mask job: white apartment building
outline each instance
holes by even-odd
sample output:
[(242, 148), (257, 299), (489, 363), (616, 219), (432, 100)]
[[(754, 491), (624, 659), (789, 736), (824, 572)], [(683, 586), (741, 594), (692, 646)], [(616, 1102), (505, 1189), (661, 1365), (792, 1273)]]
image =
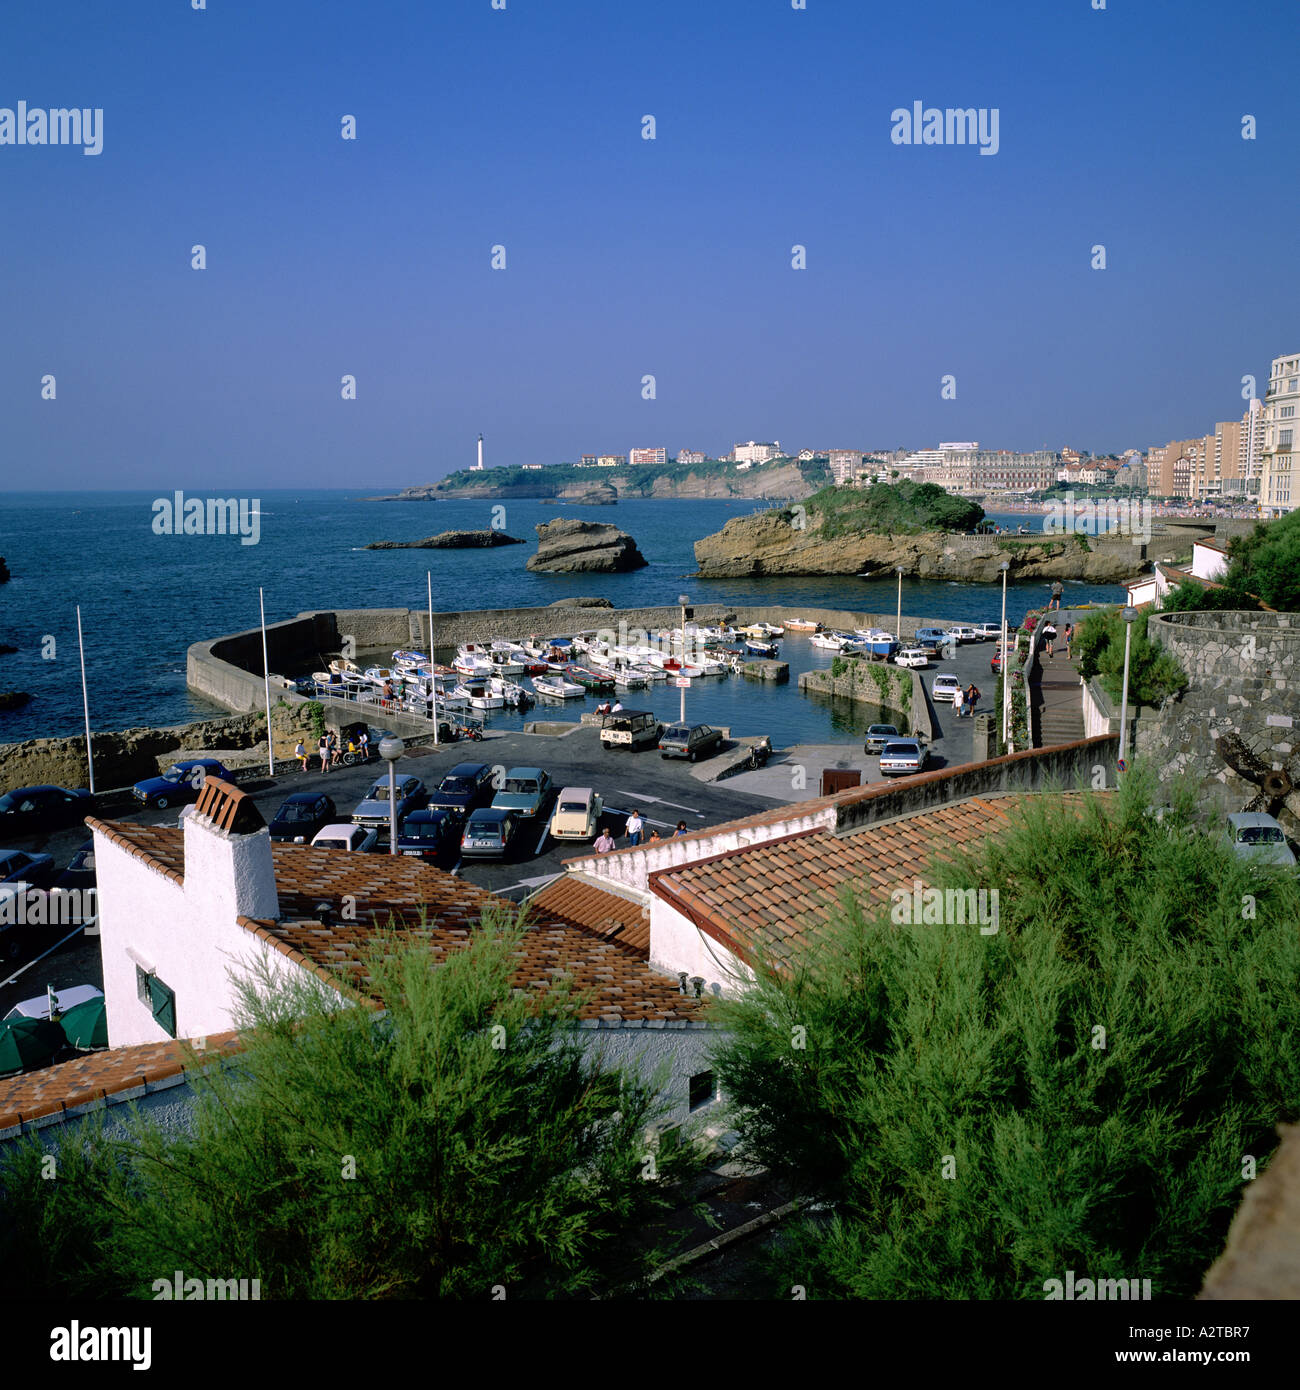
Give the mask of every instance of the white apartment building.
[(865, 456), (863, 451), (831, 449), (828, 456), (831, 473), (836, 484), (852, 483), (861, 473)]
[(781, 456), (779, 441), (763, 443), (750, 440), (747, 444), (736, 443), (733, 450), (734, 461), (738, 463), (744, 462), (761, 464)]
[(1260, 507), (1268, 515), (1282, 515), (1294, 509), (1300, 500), (1300, 491), (1293, 488), (1294, 466), (1293, 440), (1296, 427), (1296, 408), (1300, 401), (1300, 355), (1284, 355), (1273, 359), (1265, 405), (1265, 433), (1260, 494)]
[(633, 448), (629, 450), (629, 463), (633, 466), (664, 466), (667, 462), (667, 454), (666, 447), (653, 447), (651, 448)]
[(681, 450), (676, 457), (676, 462), (681, 465), (701, 464), (706, 461), (706, 454), (700, 451), (688, 450)]

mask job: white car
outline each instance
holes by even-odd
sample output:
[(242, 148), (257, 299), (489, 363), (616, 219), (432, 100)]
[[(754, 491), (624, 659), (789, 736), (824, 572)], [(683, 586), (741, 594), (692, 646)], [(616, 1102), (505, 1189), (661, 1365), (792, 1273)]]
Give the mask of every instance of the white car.
[(351, 824), (338, 823), (323, 827), (312, 840), (312, 846), (316, 847), (362, 853), (371, 851), (377, 843), (378, 831), (373, 827)]
[(594, 838), (598, 831), (602, 810), (602, 797), (588, 787), (565, 787), (559, 793), (550, 825), (550, 835), (558, 840), (563, 839), (585, 840)]
[(914, 668), (924, 668), (929, 666), (929, 657), (927, 652), (920, 648), (909, 648), (898, 652), (894, 659), (896, 665)]
[(950, 701), (955, 704), (960, 702), (963, 690), (960, 678), (956, 675), (951, 673), (941, 673), (935, 677), (932, 685), (931, 694), (934, 701)]
[(982, 634), (978, 628), (971, 626), (956, 626), (948, 630), (949, 639), (961, 643), (969, 643), (983, 640)]
[(976, 630), (980, 633), (981, 638), (985, 640), (1000, 637), (1002, 629), (1000, 624), (986, 622), (976, 626)]

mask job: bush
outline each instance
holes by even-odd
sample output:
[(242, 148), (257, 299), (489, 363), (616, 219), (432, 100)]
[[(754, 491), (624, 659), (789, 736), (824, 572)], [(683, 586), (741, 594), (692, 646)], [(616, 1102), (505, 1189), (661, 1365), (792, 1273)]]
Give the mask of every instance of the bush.
[(756, 987), (723, 1007), (728, 1036), (715, 1067), (738, 1106), (743, 1154), (824, 1204), (825, 1216), (796, 1225), (775, 1258), (779, 1282), (806, 1285), (810, 1297), (906, 1299), (1042, 1299), (1045, 1280), (1065, 1277), (1150, 1278), (1156, 1298), (1189, 1298), (1220, 1249), (1242, 1190), (1242, 1154), (1265, 1157), (1276, 1147), (1275, 1123), (1296, 1119), (1300, 1103), (1300, 901), (1294, 878), (1244, 865), (1217, 837), (1193, 831), (1182, 811), (1158, 823), (1147, 814), (1151, 783), (1135, 771), (1108, 805), (1089, 795), (1071, 804), (1049, 794), (1026, 798), (1011, 827), (927, 879), (940, 887), (999, 891), (998, 928), (900, 925), (864, 905), (864, 889), (847, 895), (834, 925), (782, 972), (760, 961)]
[[(645, 1133), (659, 1113), (653, 1086), (618, 1071), (601, 1069), (567, 1023), (574, 1000), (559, 986), (545, 997), (512, 989), (521, 928), (500, 916), (483, 919), (468, 945), (434, 968), (427, 946), (380, 941), (369, 965), (369, 983), (389, 1006), (379, 1018), (367, 1007), (340, 1007), (334, 992), (314, 982), (273, 983), (268, 974), (244, 988), (246, 1050), (237, 1066), (202, 1081), (192, 1136), (175, 1136), (139, 1118), (114, 1163), (92, 1135), (86, 1157), (55, 1182), (38, 1182), (39, 1148), (35, 1142), (0, 1160), (5, 1219), (0, 1229), (0, 1282), (45, 1280), (44, 1291), (149, 1296), (151, 1281), (178, 1268), (201, 1278), (259, 1277), (265, 1298), (488, 1298), (497, 1283), (516, 1293), (571, 1296), (642, 1277), (664, 1254), (639, 1229), (674, 1200), (673, 1185), (696, 1166), (687, 1146), (650, 1145)], [(34, 1271), (16, 1258), (37, 1249), (51, 1230), (63, 1241)]]
[[(1118, 608), (1092, 613), (1074, 632), (1073, 649), (1079, 672), (1085, 681), (1099, 675), (1104, 688), (1113, 701), (1121, 701), (1124, 667), (1125, 625)], [(1175, 658), (1147, 636), (1149, 610), (1140, 610), (1134, 623), (1130, 649), (1129, 698), (1134, 705), (1156, 706), (1169, 695), (1186, 687), (1188, 680)]]

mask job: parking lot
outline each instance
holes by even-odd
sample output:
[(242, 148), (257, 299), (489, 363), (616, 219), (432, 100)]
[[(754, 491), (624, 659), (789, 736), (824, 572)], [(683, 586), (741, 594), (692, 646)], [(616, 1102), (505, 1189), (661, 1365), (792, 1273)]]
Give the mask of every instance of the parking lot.
[[(646, 823), (646, 837), (654, 830), (667, 839), (681, 820), (692, 830), (772, 807), (783, 799), (744, 791), (731, 779), (716, 786), (691, 776), (694, 764), (662, 759), (656, 751), (620, 752), (602, 750), (595, 728), (583, 727), (561, 737), (491, 731), (482, 742), (461, 742), (439, 748), (412, 748), (397, 766), (402, 773), (416, 775), (431, 789), (458, 762), (485, 763), (504, 772), (513, 767), (538, 766), (550, 773), (556, 790), (568, 786), (589, 786), (602, 796), (605, 810), (601, 823), (625, 847), (624, 823), (630, 810), (638, 809)], [(439, 866), (483, 887), (520, 899), (562, 870), (564, 861), (590, 850), (586, 843), (551, 839), (548, 830), (554, 797), (540, 816), (521, 826), (504, 860), (459, 860), (450, 857)], [(72, 928), (25, 928), (22, 954), (0, 974), (0, 1016), (18, 1001), (41, 993), (49, 983), (57, 989), (80, 983), (101, 984), (98, 938), (77, 935), (30, 969), (24, 969)], [(241, 783), (269, 822), (284, 799), (292, 792), (319, 788), (328, 792), (337, 806), (340, 821), (347, 821), (376, 778), (388, 775), (377, 757), (368, 765), (320, 773), (318, 763), (309, 771)], [(80, 825), (13, 846), (52, 854), (62, 868), (90, 834)], [(103, 818), (175, 826), (179, 809), (108, 813)]]

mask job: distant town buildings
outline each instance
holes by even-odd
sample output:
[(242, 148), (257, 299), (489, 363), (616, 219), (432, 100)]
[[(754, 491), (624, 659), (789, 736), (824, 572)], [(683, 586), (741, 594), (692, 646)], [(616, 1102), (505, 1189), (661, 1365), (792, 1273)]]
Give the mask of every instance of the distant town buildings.
[(676, 458), (676, 462), (680, 465), (684, 465), (701, 464), (705, 462), (707, 457), (703, 452), (690, 450), (681, 450)]
[(583, 467), (594, 467), (597, 463), (597, 456), (589, 454), (582, 454), (578, 466)]
[(634, 448), (629, 451), (629, 461), (632, 466), (665, 466), (667, 462), (667, 451), (665, 446), (655, 448)]
[(852, 483), (861, 475), (865, 456), (862, 451), (833, 449), (828, 453), (828, 461), (834, 482), (838, 484)]
[(1024, 492), (1049, 488), (1057, 482), (1062, 460), (1060, 455), (1051, 451), (1022, 452), (981, 450), (975, 445), (945, 443), (936, 449), (913, 451), (898, 465), (899, 470), (919, 481), (934, 483), (952, 491), (1006, 490)]
[(627, 457), (623, 455), (609, 454), (598, 456), (596, 462), (598, 467), (608, 467), (625, 466), (627, 463)]

